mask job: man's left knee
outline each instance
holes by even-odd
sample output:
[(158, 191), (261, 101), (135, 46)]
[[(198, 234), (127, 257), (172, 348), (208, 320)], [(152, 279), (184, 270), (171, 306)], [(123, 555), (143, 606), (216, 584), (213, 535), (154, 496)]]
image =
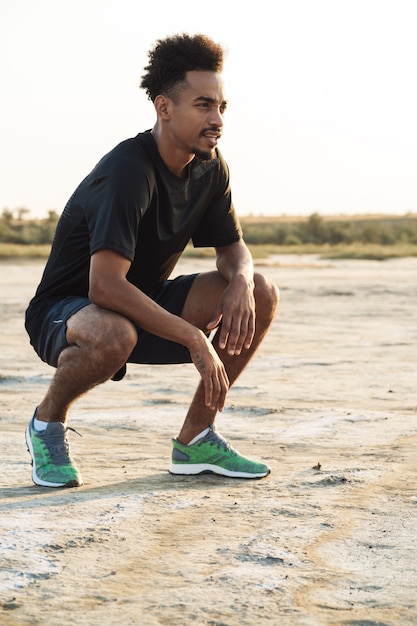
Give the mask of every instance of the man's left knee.
[(273, 281), (263, 274), (259, 273), (255, 273), (254, 277), (255, 287), (255, 298), (258, 312), (262, 311), (269, 314), (274, 317), (278, 308), (279, 302), (279, 289)]

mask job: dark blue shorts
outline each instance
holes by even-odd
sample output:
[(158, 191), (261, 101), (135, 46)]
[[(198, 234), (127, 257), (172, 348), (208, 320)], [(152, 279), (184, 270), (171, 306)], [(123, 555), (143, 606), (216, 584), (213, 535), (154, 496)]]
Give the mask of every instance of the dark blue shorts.
[[(67, 297), (61, 300), (53, 302), (49, 308), (33, 305), (28, 308), (26, 315), (26, 328), (30, 338), (31, 344), (41, 359), (53, 367), (57, 367), (58, 358), (61, 352), (69, 345), (66, 339), (67, 320), (73, 315), (90, 304), (90, 299), (82, 297)], [(163, 339), (137, 327), (138, 341), (129, 358), (127, 363), (156, 364), (166, 364), (189, 363), (191, 359), (188, 351), (183, 345)], [(159, 290), (149, 296), (162, 307), (174, 315), (180, 316), (190, 289), (197, 274), (178, 277), (172, 280), (165, 281)], [(125, 375), (125, 366), (113, 378), (118, 381)]]

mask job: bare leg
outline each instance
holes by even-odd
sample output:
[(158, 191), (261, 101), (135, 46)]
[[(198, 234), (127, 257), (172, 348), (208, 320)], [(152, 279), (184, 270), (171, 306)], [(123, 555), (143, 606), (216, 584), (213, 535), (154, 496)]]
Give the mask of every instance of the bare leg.
[[(278, 308), (279, 294), (277, 287), (262, 274), (255, 274), (256, 327), (255, 335), (250, 349), (243, 349), (240, 355), (230, 356), (226, 350), (222, 350), (218, 347), (217, 334), (212, 342), (225, 366), (231, 386), (247, 365), (261, 343), (275, 316)], [(216, 271), (197, 277), (186, 301), (182, 315), (186, 320), (203, 329), (208, 322), (220, 295), (226, 286), (224, 279)], [(178, 438), (182, 443), (187, 444), (198, 434), (214, 423), (216, 412), (205, 406), (203, 384), (199, 383)]]
[(115, 313), (101, 309), (95, 305), (91, 304), (72, 316), (69, 320), (67, 326), (67, 340), (70, 345), (61, 353), (58, 362), (58, 366), (49, 388), (37, 411), (37, 418), (45, 422), (56, 421), (65, 422), (69, 408), (76, 399), (93, 387), (109, 379), (126, 361), (137, 341), (137, 334), (133, 325), (125, 318)]

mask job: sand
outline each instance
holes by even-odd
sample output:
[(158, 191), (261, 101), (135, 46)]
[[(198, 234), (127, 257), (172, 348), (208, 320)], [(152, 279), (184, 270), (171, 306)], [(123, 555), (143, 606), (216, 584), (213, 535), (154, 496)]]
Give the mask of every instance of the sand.
[[(216, 476), (176, 477), (168, 473), (171, 439), (178, 431), (198, 378), (194, 366), (130, 366), (125, 381), (107, 383), (78, 401), (72, 408), (70, 423), (83, 437), (70, 433), (71, 445), (86, 484), (79, 489), (59, 490), (36, 487), (31, 483), (30, 458), (24, 443), (24, 430), (37, 402), (44, 394), (53, 371), (39, 361), (29, 345), (23, 326), (23, 311), (39, 279), (43, 262), (1, 262), (0, 427), (0, 624), (7, 626), (208, 625), (212, 626), (307, 625), (416, 625), (417, 544), (416, 423), (417, 259), (378, 261), (325, 261), (313, 256), (276, 256), (258, 268), (270, 275), (282, 289), (280, 314), (254, 360), (229, 393), (227, 407), (218, 419), (218, 428), (240, 452), (266, 461), (273, 468), (270, 477), (257, 481), (234, 480)], [(212, 267), (211, 260), (182, 261), (178, 271), (203, 271)]]

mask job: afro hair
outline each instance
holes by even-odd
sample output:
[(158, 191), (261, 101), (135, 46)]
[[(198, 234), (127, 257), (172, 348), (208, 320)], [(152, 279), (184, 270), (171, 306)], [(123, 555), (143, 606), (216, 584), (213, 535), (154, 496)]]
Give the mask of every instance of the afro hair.
[(149, 64), (144, 68), (146, 73), (141, 78), (140, 87), (146, 91), (148, 97), (152, 102), (160, 94), (173, 96), (176, 87), (185, 82), (187, 71), (209, 71), (218, 73), (222, 71), (224, 51), (221, 45), (216, 43), (206, 36), (201, 34), (194, 35), (182, 34), (158, 40), (153, 48), (148, 52)]

